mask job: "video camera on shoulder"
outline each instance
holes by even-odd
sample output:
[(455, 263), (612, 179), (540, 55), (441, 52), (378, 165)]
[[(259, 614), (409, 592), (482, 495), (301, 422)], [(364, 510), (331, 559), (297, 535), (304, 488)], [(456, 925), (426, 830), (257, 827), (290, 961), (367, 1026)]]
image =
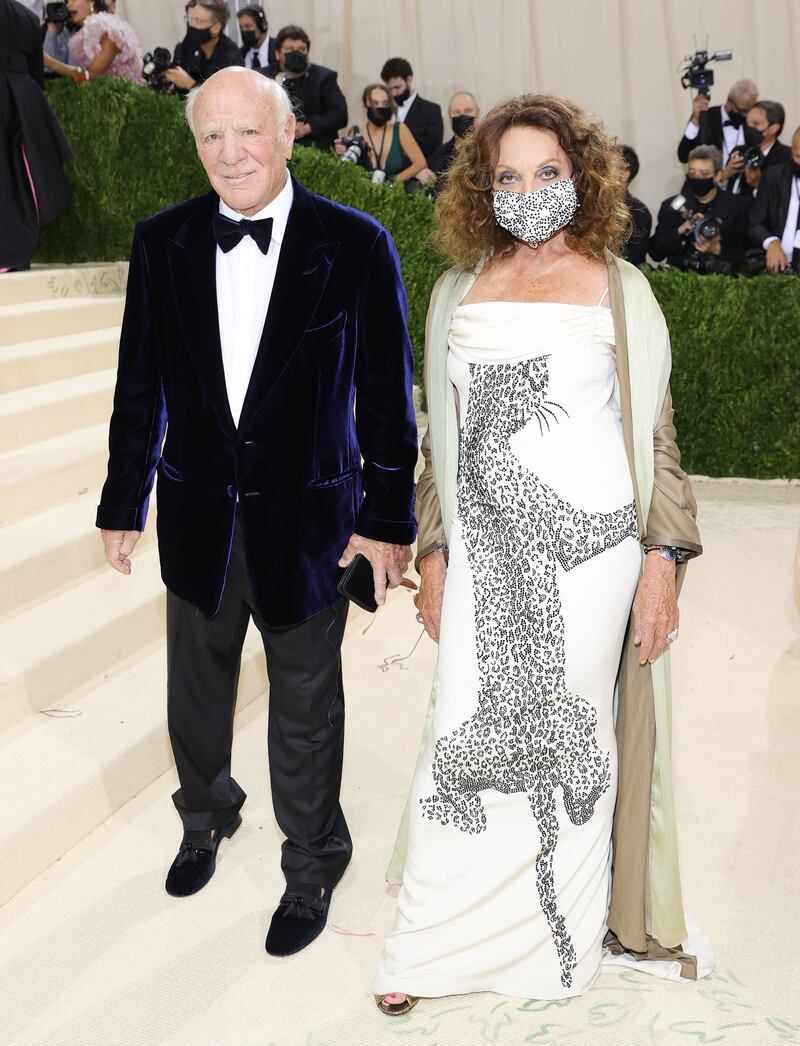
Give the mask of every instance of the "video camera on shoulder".
[(153, 52), (146, 53), (143, 57), (142, 75), (147, 85), (160, 93), (172, 93), (173, 85), (163, 75), (173, 64), (172, 54), (168, 48), (156, 47)]
[(714, 61), (727, 61), (732, 59), (733, 50), (725, 50), (717, 51), (711, 54), (707, 50), (698, 50), (692, 55), (687, 55), (684, 60), (687, 63), (681, 71), (681, 85), (686, 89), (696, 89), (699, 95), (710, 98), (710, 88), (714, 83), (714, 72), (706, 67), (708, 63)]

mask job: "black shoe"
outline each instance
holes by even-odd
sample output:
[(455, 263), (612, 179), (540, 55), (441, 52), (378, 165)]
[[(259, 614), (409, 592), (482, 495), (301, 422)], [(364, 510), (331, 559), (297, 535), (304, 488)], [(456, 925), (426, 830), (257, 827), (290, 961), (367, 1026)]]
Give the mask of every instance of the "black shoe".
[(186, 831), (178, 853), (169, 870), (165, 884), (166, 892), (172, 896), (181, 897), (192, 895), (200, 890), (214, 874), (216, 863), (216, 855), (222, 838), (232, 837), (242, 823), (241, 815), (237, 815), (233, 820), (223, 827), (210, 830), (206, 833)]
[(288, 886), (272, 918), (265, 944), (266, 950), (270, 955), (283, 957), (297, 953), (309, 945), (322, 931), (326, 924), (332, 891), (326, 888), (320, 896), (320, 887), (304, 886), (296, 887)]

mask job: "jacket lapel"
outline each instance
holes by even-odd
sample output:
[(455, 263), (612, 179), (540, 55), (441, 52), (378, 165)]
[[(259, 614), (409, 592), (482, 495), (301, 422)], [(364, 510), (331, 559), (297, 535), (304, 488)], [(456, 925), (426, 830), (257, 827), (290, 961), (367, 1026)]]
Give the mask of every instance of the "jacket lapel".
[(326, 241), (324, 228), (310, 194), (293, 179), (294, 197), (281, 249), (271, 298), (256, 358), (242, 409), (239, 425), (240, 432), (244, 432), (264, 404), (295, 352), (311, 322), (325, 288), (339, 245), (338, 241)]
[(235, 430), (228, 400), (220, 341), (216, 281), (216, 242), (213, 235), (212, 220), (218, 208), (218, 196), (212, 192), (200, 199), (198, 207), (168, 243), (170, 255), (170, 267), (176, 301), (180, 303), (177, 312), (188, 350), (225, 428)]

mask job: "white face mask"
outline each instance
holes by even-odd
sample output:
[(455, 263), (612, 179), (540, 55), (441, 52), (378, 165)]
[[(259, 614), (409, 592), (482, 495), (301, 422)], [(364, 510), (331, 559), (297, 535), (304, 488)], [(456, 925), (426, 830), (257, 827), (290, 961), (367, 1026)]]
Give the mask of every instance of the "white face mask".
[(536, 248), (570, 223), (580, 205), (572, 178), (566, 178), (533, 192), (515, 192), (504, 190), (493, 190), (492, 197), (493, 207), (497, 223), (517, 238)]

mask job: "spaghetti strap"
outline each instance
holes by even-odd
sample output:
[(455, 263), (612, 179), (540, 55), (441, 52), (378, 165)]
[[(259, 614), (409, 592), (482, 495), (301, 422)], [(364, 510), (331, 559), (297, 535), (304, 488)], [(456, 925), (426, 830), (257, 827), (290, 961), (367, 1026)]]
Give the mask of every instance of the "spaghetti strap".
[(608, 294), (609, 288), (607, 287), (603, 293), (600, 300), (596, 305), (601, 306), (607, 294)]

